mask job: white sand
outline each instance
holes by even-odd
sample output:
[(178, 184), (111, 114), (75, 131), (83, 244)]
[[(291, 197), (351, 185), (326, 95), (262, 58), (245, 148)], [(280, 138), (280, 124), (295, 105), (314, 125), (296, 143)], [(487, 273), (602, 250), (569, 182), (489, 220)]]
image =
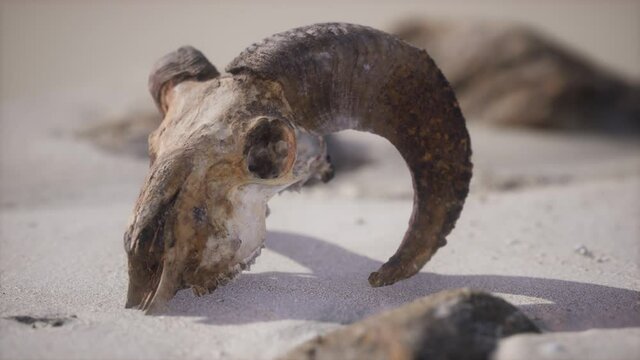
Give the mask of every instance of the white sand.
[(621, 360), (636, 360), (640, 351), (640, 327), (631, 329), (604, 329), (590, 330), (578, 333), (549, 333), (541, 335), (517, 335), (502, 341), (496, 351), (494, 360), (518, 360), (522, 359), (537, 360), (571, 360), (575, 359), (586, 360), (606, 360), (610, 359)]
[[(317, 334), (443, 289), (466, 286), (497, 293), (516, 304), (548, 330), (582, 330), (594, 328), (640, 327), (638, 261), (639, 249), (640, 146), (636, 143), (581, 136), (549, 135), (515, 131), (496, 131), (472, 127), (477, 173), (471, 194), (458, 225), (443, 248), (419, 275), (390, 287), (371, 289), (365, 279), (397, 248), (411, 209), (408, 173), (391, 146), (373, 136), (344, 135), (377, 160), (358, 171), (338, 175), (333, 183), (279, 196), (272, 201), (267, 248), (250, 272), (243, 273), (236, 281), (210, 295), (196, 299), (188, 290), (178, 293), (167, 316), (151, 317), (123, 308), (127, 282), (122, 234), (147, 165), (144, 161), (104, 153), (68, 134), (87, 119), (78, 114), (76, 103), (51, 98), (34, 107), (18, 103), (2, 106), (0, 241), (0, 316), (78, 316), (61, 327), (35, 329), (12, 320), (0, 319), (0, 354), (2, 358), (221, 358), (268, 359)], [(588, 257), (575, 251), (577, 246), (585, 246)], [(84, 94), (85, 100), (98, 95)]]

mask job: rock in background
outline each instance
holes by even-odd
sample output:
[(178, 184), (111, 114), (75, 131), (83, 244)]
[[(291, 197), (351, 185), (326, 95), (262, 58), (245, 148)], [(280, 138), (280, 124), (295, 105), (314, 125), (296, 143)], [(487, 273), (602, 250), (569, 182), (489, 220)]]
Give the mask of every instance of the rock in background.
[(160, 113), (154, 109), (150, 110), (142, 110), (132, 111), (118, 117), (107, 118), (89, 126), (83, 128), (76, 132), (76, 136), (90, 141), (101, 149), (117, 154), (129, 155), (141, 158), (148, 158), (148, 137), (151, 132), (157, 128), (162, 121), (162, 117)]
[(597, 66), (568, 48), (547, 38), (533, 29), (514, 24), (473, 22), (453, 22), (424, 20), (404, 23), (392, 31), (406, 41), (418, 47), (426, 49), (441, 69), (454, 88), (466, 119), (493, 124), (568, 129), (603, 130), (609, 132), (640, 131), (640, 87), (625, 80)]
[(488, 294), (464, 289), (455, 289), (440, 292), (382, 314), (376, 315), (362, 321), (323, 336), (318, 337), (302, 345), (283, 357), (282, 359), (456, 359), (486, 359), (491, 354), (500, 338), (521, 333), (538, 333), (538, 329), (520, 310), (503, 300)]

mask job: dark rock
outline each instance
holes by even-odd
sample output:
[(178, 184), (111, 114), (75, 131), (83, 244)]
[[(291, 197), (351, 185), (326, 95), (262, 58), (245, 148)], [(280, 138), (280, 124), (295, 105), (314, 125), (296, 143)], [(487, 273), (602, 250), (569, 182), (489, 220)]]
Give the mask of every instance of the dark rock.
[(107, 151), (117, 154), (122, 154), (136, 157), (146, 159), (148, 158), (148, 144), (147, 140), (150, 133), (158, 127), (162, 120), (162, 116), (155, 110), (153, 111), (140, 111), (132, 112), (118, 118), (108, 119), (78, 131), (76, 135), (81, 138), (88, 140), (100, 148)]
[(27, 315), (21, 315), (8, 317), (6, 319), (15, 321), (26, 325), (30, 325), (32, 328), (55, 327), (60, 327), (71, 321), (77, 319), (77, 315), (73, 315), (66, 317), (60, 317), (56, 316), (52, 317), (35, 317)]
[(624, 79), (597, 66), (579, 54), (531, 29), (523, 26), (505, 23), (419, 21), (404, 23), (393, 32), (406, 41), (418, 47), (427, 49), (454, 88), (464, 114), (468, 120), (494, 124), (567, 129), (602, 130), (614, 132), (640, 131), (640, 85), (630, 83)]
[(310, 340), (287, 354), (281, 359), (487, 359), (495, 348), (499, 339), (519, 333), (539, 333), (538, 328), (521, 312), (515, 307), (501, 299), (486, 293), (472, 291), (468, 289), (458, 289), (445, 291), (423, 298), (401, 307), (369, 318), (323, 336)]

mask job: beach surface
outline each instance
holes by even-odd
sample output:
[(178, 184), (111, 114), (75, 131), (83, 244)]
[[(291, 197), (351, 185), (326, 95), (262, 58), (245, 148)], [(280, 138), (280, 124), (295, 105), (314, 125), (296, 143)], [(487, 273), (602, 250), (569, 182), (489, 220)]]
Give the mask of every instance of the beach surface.
[[(448, 242), (417, 276), (388, 287), (370, 288), (366, 277), (395, 251), (405, 230), (411, 210), (412, 193), (408, 171), (394, 148), (380, 137), (350, 132), (338, 136), (337, 141), (354, 149), (343, 161), (358, 161), (356, 170), (340, 172), (332, 182), (278, 195), (271, 200), (266, 248), (251, 269), (210, 295), (197, 297), (187, 290), (178, 293), (165, 316), (144, 316), (140, 311), (124, 309), (127, 280), (122, 234), (147, 168), (146, 159), (106, 152), (75, 136), (74, 129), (88, 125), (74, 104), (49, 98), (36, 107), (19, 104), (2, 107), (3, 130), (1, 171), (0, 244), (0, 353), (3, 358), (215, 358), (269, 359), (316, 335), (446, 288), (467, 287), (489, 291), (517, 305), (546, 331), (579, 331), (596, 328), (640, 327), (638, 262), (640, 230), (640, 146), (636, 141), (587, 135), (555, 134), (470, 127), (474, 151), (475, 174), (466, 207)], [(62, 319), (59, 327), (43, 321), (26, 324), (15, 316)]]

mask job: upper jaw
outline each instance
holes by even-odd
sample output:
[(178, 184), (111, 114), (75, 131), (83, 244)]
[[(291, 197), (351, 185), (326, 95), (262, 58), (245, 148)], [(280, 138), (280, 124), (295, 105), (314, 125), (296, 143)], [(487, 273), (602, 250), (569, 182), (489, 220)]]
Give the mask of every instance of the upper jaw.
[[(179, 190), (162, 206), (157, 208), (154, 217), (136, 217), (125, 235), (125, 244), (128, 249), (130, 279), (126, 307), (136, 307), (149, 313), (161, 312), (176, 291), (190, 286), (198, 296), (211, 291), (219, 286), (224, 285), (241, 271), (249, 267), (260, 253), (266, 233), (265, 224), (267, 200), (295, 179), (283, 183), (283, 179), (274, 184), (250, 183), (226, 186), (207, 182), (200, 174), (192, 172), (186, 178)], [(155, 202), (145, 202), (136, 207), (136, 214), (151, 211), (143, 208)], [(203, 192), (208, 192), (208, 196), (202, 196)]]

